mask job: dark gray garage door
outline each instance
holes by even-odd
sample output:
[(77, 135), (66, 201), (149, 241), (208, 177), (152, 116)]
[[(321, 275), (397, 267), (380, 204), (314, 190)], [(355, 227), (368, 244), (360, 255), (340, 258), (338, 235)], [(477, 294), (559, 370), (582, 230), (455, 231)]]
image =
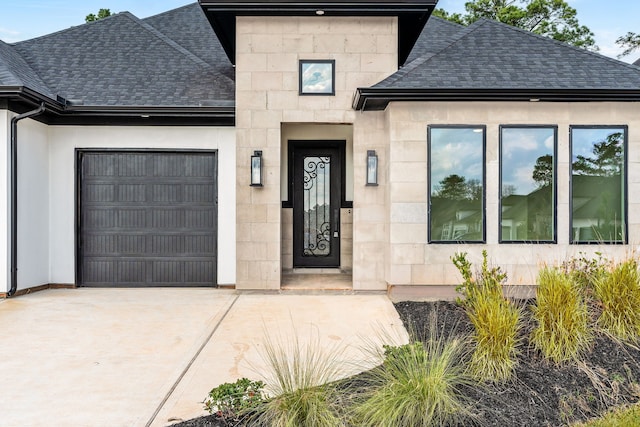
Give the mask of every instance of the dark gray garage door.
[(79, 281), (82, 286), (211, 286), (216, 284), (217, 219), (216, 152), (169, 153), (165, 152), (106, 152), (78, 151), (79, 169)]

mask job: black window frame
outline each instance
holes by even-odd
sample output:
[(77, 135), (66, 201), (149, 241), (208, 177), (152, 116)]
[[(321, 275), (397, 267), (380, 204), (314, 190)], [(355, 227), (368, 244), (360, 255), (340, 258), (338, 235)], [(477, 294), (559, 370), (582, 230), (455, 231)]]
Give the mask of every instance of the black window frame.
[[(427, 132), (427, 212), (427, 240), (428, 244), (486, 244), (486, 182), (487, 166), (486, 162), (487, 134), (487, 126), (483, 124), (456, 124), (454, 125), (427, 125)], [(431, 164), (432, 142), (431, 131), (434, 129), (482, 129), (482, 195), (481, 200), (482, 206), (481, 210), (482, 216), (482, 236), (481, 240), (434, 240), (432, 236), (432, 198), (433, 182), (431, 172)]]
[[(498, 210), (499, 214), (498, 223), (498, 242), (501, 244), (557, 244), (557, 238), (558, 232), (557, 228), (558, 206), (558, 198), (557, 194), (558, 182), (558, 125), (531, 124), (523, 125), (509, 125), (499, 125), (499, 167)], [(502, 210), (503, 160), (502, 156), (503, 152), (503, 129), (552, 129), (554, 136), (553, 159), (553, 184), (552, 188), (553, 218), (553, 235), (552, 240), (504, 240), (502, 233)]]
[[(575, 245), (627, 245), (629, 241), (628, 218), (628, 131), (629, 125), (570, 125), (569, 128), (569, 219), (569, 243)], [(573, 129), (615, 129), (617, 128), (624, 130), (623, 147), (623, 157), (622, 168), (623, 166), (622, 190), (624, 218), (623, 227), (623, 237), (622, 241), (615, 241), (593, 240), (586, 241), (574, 239), (573, 214)]]
[[(335, 96), (336, 92), (336, 83), (335, 79), (336, 73), (336, 61), (333, 59), (299, 59), (299, 96)], [(305, 92), (303, 89), (303, 66), (306, 64), (330, 64), (331, 66), (332, 77), (331, 78), (331, 92)]]

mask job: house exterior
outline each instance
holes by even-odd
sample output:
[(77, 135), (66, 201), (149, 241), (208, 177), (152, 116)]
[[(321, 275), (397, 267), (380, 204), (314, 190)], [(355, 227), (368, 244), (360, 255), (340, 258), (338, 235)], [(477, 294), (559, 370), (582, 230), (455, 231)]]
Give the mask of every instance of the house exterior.
[(464, 27), (430, 16), (438, 0), (323, 2), (203, 0), (144, 20), (126, 13), (12, 45), (0, 42), (0, 138), (7, 141), (0, 153), (0, 295), (8, 296), (48, 286), (230, 286), (240, 290), (280, 290), (284, 276), (312, 271), (350, 275), (353, 291), (390, 290), (418, 295), (449, 296), (460, 279), (449, 257), (466, 251), (472, 261), (480, 260), (483, 249), (509, 273), (509, 284), (531, 286), (541, 265), (557, 263), (579, 254), (621, 257), (632, 254), (640, 238), (640, 68), (487, 20)]

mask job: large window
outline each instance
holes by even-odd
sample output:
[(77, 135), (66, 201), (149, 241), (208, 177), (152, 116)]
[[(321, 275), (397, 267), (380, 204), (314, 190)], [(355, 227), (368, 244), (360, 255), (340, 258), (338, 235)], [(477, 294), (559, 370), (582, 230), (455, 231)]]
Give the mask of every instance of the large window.
[(529, 127), (502, 126), (500, 130), (500, 176), (501, 180), (500, 193), (500, 224), (500, 242), (555, 242), (556, 144), (557, 127), (527, 126)]
[(429, 242), (485, 242), (484, 196), (485, 134), (486, 128), (482, 126), (430, 126), (428, 130), (429, 160), (429, 234)]
[(626, 146), (627, 126), (603, 127), (572, 126), (571, 131), (571, 241), (575, 243), (624, 243), (626, 239), (626, 187)]

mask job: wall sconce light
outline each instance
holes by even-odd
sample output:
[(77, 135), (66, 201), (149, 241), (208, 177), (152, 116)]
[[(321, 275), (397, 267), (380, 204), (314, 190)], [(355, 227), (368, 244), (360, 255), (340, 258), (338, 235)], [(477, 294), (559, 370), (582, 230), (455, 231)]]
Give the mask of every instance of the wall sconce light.
[(250, 169), (251, 177), (251, 181), (250, 185), (253, 187), (263, 187), (263, 178), (262, 171), (263, 167), (262, 160), (262, 151), (256, 150), (251, 157), (251, 165)]
[(378, 158), (376, 154), (375, 150), (368, 150), (367, 153), (366, 183), (367, 186), (378, 186)]

